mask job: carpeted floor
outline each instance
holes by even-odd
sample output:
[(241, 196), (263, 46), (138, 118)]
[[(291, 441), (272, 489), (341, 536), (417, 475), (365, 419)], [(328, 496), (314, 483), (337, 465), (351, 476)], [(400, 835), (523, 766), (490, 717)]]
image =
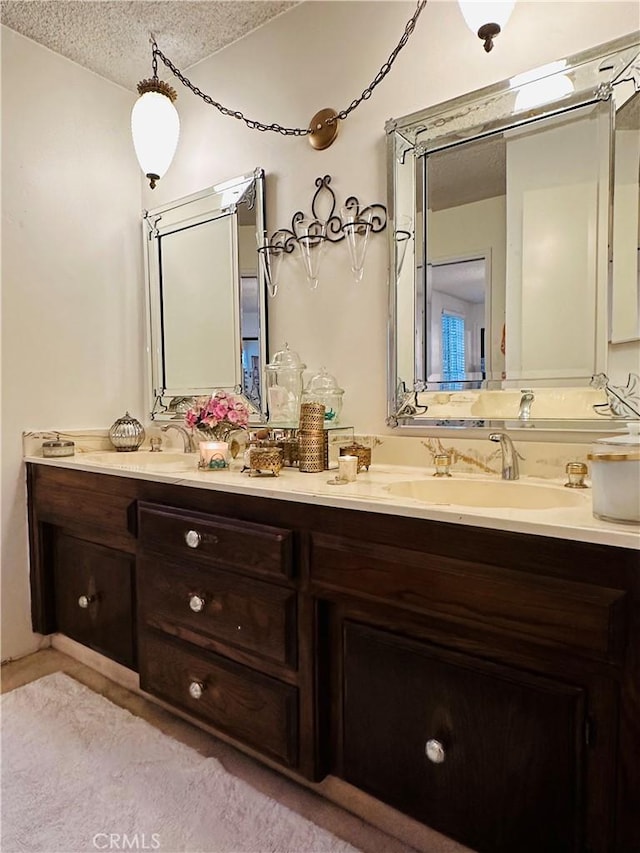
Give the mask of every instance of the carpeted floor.
[[(65, 672), (122, 708), (143, 719), (175, 740), (192, 748), (201, 756), (217, 758), (227, 771), (273, 799), (366, 853), (471, 853), (467, 848), (416, 822), (333, 777), (328, 777), (313, 790), (279, 773), (142, 696), (115, 683), (96, 670), (53, 648), (49, 648), (23, 658), (6, 663), (1, 667), (1, 691), (5, 693), (51, 673)], [(3, 732), (2, 747), (6, 747), (6, 732)], [(310, 850), (300, 850), (295, 853), (315, 853)], [(151, 842), (147, 840), (147, 849), (152, 849)], [(183, 853), (180, 848), (170, 853)], [(201, 853), (210, 853), (207, 847)]]
[(41, 853), (59, 853), (112, 848), (114, 836), (118, 838), (116, 849), (122, 849), (125, 836), (133, 849), (144, 847), (164, 853), (211, 851), (217, 853), (261, 853), (265, 851), (332, 853), (354, 853), (356, 849), (226, 772), (218, 760), (201, 756), (63, 673), (54, 673), (2, 696), (3, 749), (2, 754), (2, 850), (8, 853), (27, 851)]

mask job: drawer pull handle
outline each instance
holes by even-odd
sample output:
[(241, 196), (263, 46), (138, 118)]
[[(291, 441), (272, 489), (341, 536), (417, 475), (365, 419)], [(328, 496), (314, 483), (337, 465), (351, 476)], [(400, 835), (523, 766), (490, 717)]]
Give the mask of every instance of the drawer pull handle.
[(433, 764), (440, 764), (444, 762), (446, 755), (444, 747), (442, 743), (435, 739), (429, 739), (426, 744), (425, 751), (427, 757)]
[(205, 605), (205, 600), (203, 597), (193, 594), (195, 595), (190, 596), (189, 602), (189, 606), (191, 610), (195, 613), (199, 613), (204, 609)]
[(198, 548), (201, 542), (201, 536), (199, 532), (192, 529), (187, 531), (184, 536), (187, 546), (193, 549)]
[(198, 700), (202, 697), (205, 687), (204, 683), (199, 681), (192, 681), (189, 686), (189, 693), (192, 698)]
[(81, 595), (78, 599), (78, 603), (79, 607), (83, 609), (87, 609), (91, 603), (93, 603), (96, 599), (96, 595)]

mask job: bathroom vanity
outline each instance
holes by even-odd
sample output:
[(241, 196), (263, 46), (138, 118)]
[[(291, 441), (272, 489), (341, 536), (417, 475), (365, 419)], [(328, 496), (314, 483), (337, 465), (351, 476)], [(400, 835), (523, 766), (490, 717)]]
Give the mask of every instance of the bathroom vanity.
[(461, 516), (403, 510), (400, 504), (358, 500), (313, 488), (327, 476), (294, 473), (257, 481), (235, 475), (154, 475), (144, 471), (97, 469), (79, 459), (55, 463), (28, 461), (33, 627), (44, 634), (59, 631), (140, 673), (140, 689), (272, 764), (313, 782), (332, 774), (479, 851), (591, 851), (637, 851), (640, 847), (640, 565), (628, 532), (619, 535), (624, 546), (498, 529), (514, 522), (460, 523)]

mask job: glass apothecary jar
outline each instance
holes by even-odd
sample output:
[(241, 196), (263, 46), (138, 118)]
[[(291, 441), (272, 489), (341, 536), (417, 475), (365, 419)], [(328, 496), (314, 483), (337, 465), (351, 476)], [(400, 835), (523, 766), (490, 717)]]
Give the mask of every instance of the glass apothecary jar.
[(320, 372), (311, 378), (303, 394), (302, 402), (317, 402), (325, 405), (325, 416), (324, 420), (325, 426), (338, 424), (343, 401), (344, 390), (339, 387), (336, 379), (322, 367)]
[(268, 412), (269, 424), (287, 426), (296, 425), (298, 421), (303, 388), (303, 373), (306, 367), (296, 352), (290, 350), (286, 343), (284, 349), (276, 352), (270, 363), (265, 366), (266, 373)]

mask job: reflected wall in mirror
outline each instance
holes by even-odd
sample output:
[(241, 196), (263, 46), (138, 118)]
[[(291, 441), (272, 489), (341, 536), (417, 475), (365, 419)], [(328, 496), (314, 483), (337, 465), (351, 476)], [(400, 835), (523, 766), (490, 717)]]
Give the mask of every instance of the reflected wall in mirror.
[[(542, 69), (388, 123), (389, 207), (392, 215), (389, 392), (390, 424), (485, 425), (486, 419), (519, 418), (521, 389), (534, 389), (534, 401), (527, 406), (527, 427), (544, 418), (555, 428), (602, 427), (601, 389), (590, 387), (593, 375), (610, 373), (620, 385), (638, 368), (638, 265), (640, 132), (638, 123), (640, 38), (637, 33)], [(573, 412), (566, 402), (570, 396), (579, 403)]]
[(264, 280), (257, 260), (256, 237), (264, 228), (264, 172), (258, 168), (252, 173), (237, 177), (150, 211), (143, 212), (148, 301), (148, 349), (150, 369), (151, 418), (155, 420), (181, 419), (193, 396), (208, 394), (217, 389), (225, 389), (244, 396), (250, 404), (257, 421), (265, 417), (264, 370), (266, 359), (266, 311)]

